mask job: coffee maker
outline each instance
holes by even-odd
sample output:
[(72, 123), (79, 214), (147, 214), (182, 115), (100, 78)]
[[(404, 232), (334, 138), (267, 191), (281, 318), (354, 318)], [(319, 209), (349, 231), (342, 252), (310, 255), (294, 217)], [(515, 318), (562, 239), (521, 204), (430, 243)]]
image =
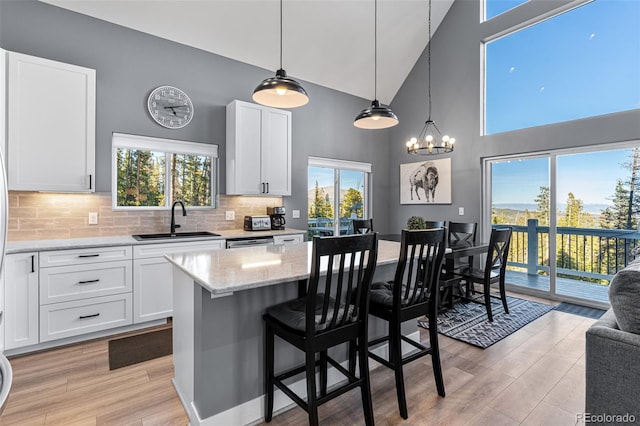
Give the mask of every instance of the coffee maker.
[(285, 230), (285, 206), (280, 207), (267, 207), (267, 213), (270, 217), (271, 221), (271, 230)]

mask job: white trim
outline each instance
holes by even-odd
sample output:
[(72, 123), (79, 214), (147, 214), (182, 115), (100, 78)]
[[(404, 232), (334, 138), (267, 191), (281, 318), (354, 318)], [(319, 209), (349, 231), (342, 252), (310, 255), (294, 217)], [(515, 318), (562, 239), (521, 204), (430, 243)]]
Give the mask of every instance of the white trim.
[(218, 145), (212, 144), (200, 143), (169, 139), (117, 133), (114, 132), (112, 138), (112, 147), (143, 149), (158, 152), (165, 152), (185, 154), (194, 154), (210, 156), (214, 158), (218, 158)]
[(308, 156), (308, 166), (317, 167), (334, 168), (358, 171), (369, 173), (373, 172), (372, 171), (372, 163), (357, 162), (348, 160), (333, 159)]

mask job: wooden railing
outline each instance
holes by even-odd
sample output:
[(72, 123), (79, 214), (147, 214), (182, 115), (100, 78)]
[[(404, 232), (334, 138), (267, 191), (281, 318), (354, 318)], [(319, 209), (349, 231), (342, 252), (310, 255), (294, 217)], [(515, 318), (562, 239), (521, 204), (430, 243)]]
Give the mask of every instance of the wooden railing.
[[(587, 228), (557, 227), (556, 232), (556, 274), (575, 277), (597, 282), (610, 281), (613, 275), (635, 258), (636, 251), (640, 250), (640, 233), (635, 230), (601, 229)], [(529, 219), (526, 226), (509, 225), (513, 230), (509, 258), (509, 266), (525, 269), (528, 275), (549, 274), (549, 226), (538, 226), (537, 219)], [(503, 225), (493, 225), (494, 228), (504, 226)]]

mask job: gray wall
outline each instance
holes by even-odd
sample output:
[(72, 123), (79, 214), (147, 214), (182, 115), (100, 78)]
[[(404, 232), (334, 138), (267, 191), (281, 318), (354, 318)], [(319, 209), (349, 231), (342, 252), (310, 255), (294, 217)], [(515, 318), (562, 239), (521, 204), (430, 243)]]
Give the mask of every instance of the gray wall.
[[(252, 66), (33, 0), (0, 1), (0, 45), (3, 49), (97, 69), (96, 176), (97, 191), (110, 192), (111, 133), (118, 132), (216, 144), (220, 145), (221, 193), (225, 194), (225, 105), (234, 99), (249, 101), (256, 85), (274, 72)], [(370, 101), (302, 81), (312, 100), (307, 106), (292, 110), (293, 136), (293, 195), (283, 199), (288, 212), (288, 226), (305, 229), (307, 205), (307, 157), (311, 155), (373, 163), (373, 214), (380, 231), (385, 232), (389, 214), (388, 201), (388, 131), (366, 131), (353, 127), (353, 119)], [(194, 119), (186, 128), (175, 130), (164, 129), (151, 120), (146, 109), (146, 99), (151, 90), (160, 85), (172, 85), (183, 89), (191, 98), (195, 107)], [(301, 209), (302, 219), (290, 219), (291, 209)], [(294, 78), (296, 70), (288, 70)]]
[[(485, 157), (602, 144), (613, 142), (640, 140), (640, 110), (626, 112), (480, 137), (481, 117), (481, 75), (480, 50), (481, 40), (496, 32), (512, 27), (515, 23), (530, 19), (568, 2), (567, 0), (544, 0), (525, 3), (522, 7), (483, 24), (479, 22), (481, 1), (456, 0), (432, 39), (432, 117), (441, 130), (456, 138), (456, 149), (452, 154), (442, 155), (434, 158), (452, 157), (452, 205), (399, 205), (399, 164), (420, 161), (426, 158), (406, 154), (405, 142), (420, 131), (427, 116), (427, 60), (426, 49), (391, 104), (400, 121), (399, 125), (391, 129), (389, 145), (390, 159), (390, 206), (400, 206), (390, 210), (390, 221), (392, 229), (402, 228), (410, 216), (419, 215), (437, 220), (481, 221), (481, 159)], [(458, 207), (465, 207), (465, 216), (458, 216)]]
[[(301, 209), (302, 219), (288, 219), (288, 226), (306, 228), (307, 188), (306, 167), (308, 155), (373, 163), (373, 215), (379, 232), (397, 232), (411, 215), (466, 221), (481, 221), (481, 157), (629, 141), (640, 139), (640, 110), (480, 137), (480, 48), (481, 40), (494, 32), (508, 28), (518, 22), (538, 15), (569, 0), (528, 2), (518, 9), (483, 24), (479, 23), (480, 1), (456, 0), (432, 40), (432, 117), (439, 126), (457, 139), (456, 149), (452, 154), (453, 192), (451, 205), (412, 206), (399, 204), (399, 164), (423, 160), (405, 153), (405, 141), (420, 130), (427, 115), (427, 64), (425, 51), (391, 104), (401, 123), (390, 130), (366, 131), (352, 126), (353, 117), (371, 102), (303, 81), (312, 101), (307, 106), (293, 110), (293, 196), (283, 198), (287, 210)], [(32, 0), (0, 2), (0, 46), (6, 49), (97, 69), (97, 189), (110, 192), (110, 139), (112, 131), (219, 144), (221, 149), (221, 193), (225, 191), (225, 105), (233, 99), (249, 101), (253, 88), (272, 72)], [(190, 95), (196, 107), (196, 115), (188, 127), (178, 130), (166, 130), (151, 121), (144, 104), (151, 89), (164, 84), (180, 87)], [(458, 207), (465, 207), (465, 216), (458, 216)]]

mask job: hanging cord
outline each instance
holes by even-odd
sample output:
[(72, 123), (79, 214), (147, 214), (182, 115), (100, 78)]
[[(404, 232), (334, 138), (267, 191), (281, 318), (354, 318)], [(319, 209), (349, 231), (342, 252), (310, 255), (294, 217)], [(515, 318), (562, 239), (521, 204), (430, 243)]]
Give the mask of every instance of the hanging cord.
[(282, 0), (280, 0), (280, 65), (279, 69), (282, 69), (282, 61), (283, 41), (282, 43), (283, 37), (283, 5)]
[(429, 97), (428, 106), (428, 121), (432, 120), (431, 119), (431, 108), (432, 104), (431, 97), (431, 14), (432, 4), (431, 0), (429, 0), (428, 24), (428, 35), (429, 33), (428, 42), (428, 99)]
[(377, 0), (374, 0), (374, 100), (377, 100)]

